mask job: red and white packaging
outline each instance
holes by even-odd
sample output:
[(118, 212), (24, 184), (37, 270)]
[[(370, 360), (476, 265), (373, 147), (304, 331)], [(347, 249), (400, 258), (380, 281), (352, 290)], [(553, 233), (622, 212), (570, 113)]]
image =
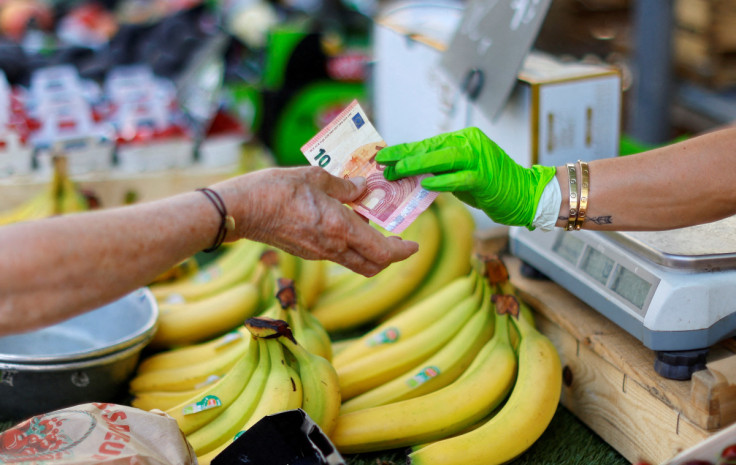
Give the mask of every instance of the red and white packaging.
[(20, 423), (0, 434), (0, 463), (34, 465), (48, 464), (59, 465), (90, 465), (95, 464), (118, 465), (197, 465), (196, 455), (173, 418), (160, 411), (145, 411), (128, 406), (106, 403), (88, 403), (35, 416)]

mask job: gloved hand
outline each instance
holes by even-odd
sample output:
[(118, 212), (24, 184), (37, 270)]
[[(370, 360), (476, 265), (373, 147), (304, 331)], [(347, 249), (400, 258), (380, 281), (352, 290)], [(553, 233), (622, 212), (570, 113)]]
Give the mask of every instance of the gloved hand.
[(545, 186), (555, 176), (555, 168), (535, 165), (531, 168), (524, 168), (511, 159), (501, 148), (477, 128), (467, 128), (454, 132), (443, 134), (421, 141), (390, 146), (379, 151), (376, 157), (377, 162), (386, 166), (384, 175), (388, 181), (419, 174), (431, 173), (436, 175), (422, 180), (422, 187), (434, 191), (450, 191), (467, 204), (482, 210), (494, 221), (501, 224), (531, 227), (539, 201)]

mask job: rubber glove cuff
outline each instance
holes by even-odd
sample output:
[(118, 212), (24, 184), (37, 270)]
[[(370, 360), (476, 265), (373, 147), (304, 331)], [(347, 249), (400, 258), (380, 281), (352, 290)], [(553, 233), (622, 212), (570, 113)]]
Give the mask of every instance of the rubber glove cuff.
[(560, 187), (557, 179), (553, 177), (547, 184), (544, 189), (540, 198), (532, 225), (530, 229), (538, 228), (544, 231), (550, 231), (554, 229), (559, 216), (560, 207), (562, 200)]
[[(523, 168), (516, 166), (519, 177), (512, 183), (508, 184), (509, 190), (498, 190), (494, 199), (488, 199), (481, 208), (486, 212), (491, 219), (500, 224), (524, 226), (534, 231), (533, 223), (542, 194), (549, 181), (555, 177), (556, 168), (538, 165), (534, 165), (530, 168)], [(495, 207), (499, 201), (503, 202), (499, 196), (515, 198), (515, 202), (503, 204), (511, 208), (504, 211)], [(510, 170), (499, 169), (498, 172), (512, 174)], [(507, 157), (508, 163), (513, 163), (511, 159)]]

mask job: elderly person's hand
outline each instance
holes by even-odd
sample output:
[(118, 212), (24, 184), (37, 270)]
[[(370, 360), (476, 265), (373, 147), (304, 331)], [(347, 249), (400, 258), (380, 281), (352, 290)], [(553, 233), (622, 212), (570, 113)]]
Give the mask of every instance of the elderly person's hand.
[(386, 237), (380, 232), (366, 223), (362, 217), (344, 205), (360, 196), (366, 186), (362, 177), (355, 182), (330, 175), (320, 167), (300, 167), (267, 169), (251, 173), (210, 186), (221, 195), (229, 212), (236, 220), (236, 229), (225, 240), (245, 238), (266, 243), (307, 259), (327, 259), (341, 264), (365, 276), (373, 276), (392, 263), (407, 258), (418, 250), (418, 244), (395, 237)]

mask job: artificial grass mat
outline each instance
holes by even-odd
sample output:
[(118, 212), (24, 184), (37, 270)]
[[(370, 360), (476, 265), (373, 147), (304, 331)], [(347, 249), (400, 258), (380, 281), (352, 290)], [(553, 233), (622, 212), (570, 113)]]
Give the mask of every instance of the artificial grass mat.
[[(579, 420), (563, 406), (559, 406), (548, 428), (536, 443), (522, 455), (508, 464), (512, 465), (630, 465), (628, 461)], [(406, 463), (407, 449), (397, 449), (378, 453), (349, 455), (344, 456), (347, 465), (402, 465)]]

